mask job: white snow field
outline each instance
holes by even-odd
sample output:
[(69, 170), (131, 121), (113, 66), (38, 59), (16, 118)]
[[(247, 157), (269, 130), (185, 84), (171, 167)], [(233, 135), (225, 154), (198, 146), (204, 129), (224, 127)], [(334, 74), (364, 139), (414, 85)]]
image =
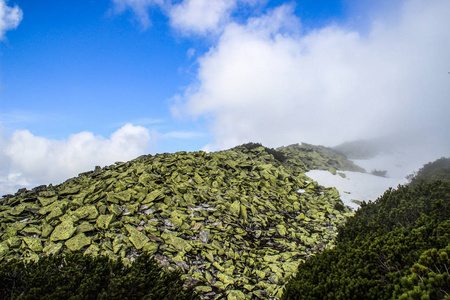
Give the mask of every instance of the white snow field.
[(323, 186), (328, 187), (334, 187), (339, 191), (340, 197), (344, 204), (354, 209), (358, 208), (359, 204), (352, 202), (352, 200), (364, 201), (375, 200), (380, 196), (390, 187), (396, 188), (400, 184), (406, 183), (407, 179), (391, 178), (386, 178), (373, 175), (366, 173), (343, 171), (337, 171), (345, 174), (345, 178), (343, 178), (339, 175), (334, 175), (328, 171), (320, 170), (313, 170), (306, 173), (306, 175)]
[[(359, 204), (352, 202), (352, 200), (364, 201), (375, 200), (391, 187), (396, 189), (398, 185), (407, 183), (406, 176), (420, 169), (424, 163), (429, 162), (423, 157), (419, 157), (397, 152), (398, 153), (381, 154), (369, 160), (351, 160), (356, 164), (365, 169), (367, 173), (344, 171), (338, 171), (336, 172), (346, 174), (344, 179), (339, 174), (334, 175), (328, 171), (320, 170), (313, 170), (306, 173), (306, 175), (323, 186), (328, 187), (334, 187), (339, 191), (342, 201), (347, 205), (354, 209), (358, 208)], [(374, 170), (387, 171), (386, 177), (375, 176), (369, 173)]]

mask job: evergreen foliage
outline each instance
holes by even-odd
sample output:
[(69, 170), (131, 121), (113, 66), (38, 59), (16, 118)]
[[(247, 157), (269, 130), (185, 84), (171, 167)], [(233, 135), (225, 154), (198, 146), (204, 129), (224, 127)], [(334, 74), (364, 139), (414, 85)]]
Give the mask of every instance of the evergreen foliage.
[(192, 288), (187, 289), (183, 288), (183, 281), (179, 272), (165, 272), (157, 265), (156, 261), (147, 254), (142, 254), (129, 266), (125, 266), (120, 259), (115, 261), (106, 256), (98, 256), (84, 255), (78, 251), (67, 255), (47, 256), (42, 257), (38, 262), (27, 262), (15, 259), (0, 264), (0, 299), (21, 299), (25, 300), (38, 299), (153, 299), (172, 299), (189, 300), (198, 298)]
[(427, 182), (437, 180), (445, 181), (450, 183), (450, 157), (448, 158), (443, 157), (435, 161), (425, 164), (418, 172), (408, 175), (407, 178), (410, 182), (410, 185), (415, 185), (421, 182)]
[(419, 260), (411, 269), (412, 274), (403, 277), (401, 282), (404, 287), (408, 290), (399, 297), (400, 300), (415, 299), (413, 300), (438, 299), (449, 299), (450, 283), (450, 261), (449, 257), (450, 251), (450, 245), (443, 249), (438, 250), (434, 248), (426, 251), (421, 255)]
[(232, 149), (240, 151), (239, 150), (245, 153), (247, 153), (252, 150), (262, 147), (262, 151), (263, 150), (267, 153), (272, 155), (274, 159), (280, 163), (284, 162), (286, 159), (286, 157), (284, 153), (280, 151), (270, 148), (264, 146), (260, 143), (248, 142), (250, 143), (243, 144)]
[(324, 251), (299, 266), (298, 273), (287, 285), (282, 299), (434, 299), (449, 299), (450, 287), (449, 273), (450, 267), (448, 256), (450, 239), (450, 183), (437, 181), (413, 186), (400, 186), (395, 190), (390, 189), (375, 202), (364, 203), (354, 216), (350, 218), (345, 226), (340, 228), (336, 248)]

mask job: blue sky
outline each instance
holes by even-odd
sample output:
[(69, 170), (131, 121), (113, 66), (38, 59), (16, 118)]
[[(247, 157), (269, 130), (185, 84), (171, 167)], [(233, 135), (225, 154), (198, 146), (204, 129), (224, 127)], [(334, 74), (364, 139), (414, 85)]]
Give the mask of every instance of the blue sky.
[[(150, 6), (147, 10), (152, 25), (141, 25), (130, 8), (121, 13), (114, 12), (114, 3), (109, 1), (18, 1), (8, 1), (9, 6), (16, 5), (23, 11), (23, 19), (15, 30), (9, 31), (1, 47), (1, 73), (2, 77), (1, 110), (5, 120), (3, 125), (10, 130), (27, 129), (36, 135), (52, 139), (62, 139), (71, 134), (86, 130), (107, 137), (120, 126), (129, 123), (158, 129), (162, 134), (177, 131), (195, 132), (206, 136), (185, 142), (178, 141), (182, 146), (160, 144), (153, 150), (170, 151), (183, 149), (196, 150), (204, 146), (210, 138), (203, 122), (198, 120), (194, 122), (173, 118), (169, 109), (170, 99), (194, 81), (197, 67), (196, 60), (212, 46), (217, 36), (184, 36), (171, 27), (167, 16), (156, 7)], [(317, 1), (303, 1), (296, 5), (295, 13), (305, 19), (305, 23), (312, 28), (328, 21), (342, 18), (343, 6), (339, 1), (324, 1), (319, 5)], [(258, 5), (259, 14), (283, 4), (283, 1), (270, 1), (265, 5)], [(241, 21), (254, 14), (247, 6), (242, 16), (235, 12)], [(195, 54), (190, 57), (188, 52), (194, 50)]]
[(400, 134), (418, 140), (426, 139), (434, 153), (447, 153), (449, 121), (444, 112), (449, 110), (450, 42), (448, 36), (450, 3), (444, 0), (378, 1), (326, 0), (322, 1), (244, 0), (110, 0), (66, 1), (0, 0), (0, 192), (12, 192), (19, 187), (60, 182), (98, 165), (106, 165), (118, 160), (128, 160), (147, 153), (225, 149), (248, 141), (261, 142), (272, 147), (302, 142), (331, 146), (350, 140)]

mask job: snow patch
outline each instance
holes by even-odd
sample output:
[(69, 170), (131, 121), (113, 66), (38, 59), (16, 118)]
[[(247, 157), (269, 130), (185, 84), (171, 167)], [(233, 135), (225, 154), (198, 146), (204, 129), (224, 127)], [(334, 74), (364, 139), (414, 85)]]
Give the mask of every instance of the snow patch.
[[(358, 209), (359, 205), (351, 200), (364, 201), (374, 201), (381, 196), (390, 188), (396, 188), (400, 185), (408, 183), (406, 176), (420, 169), (426, 163), (440, 157), (439, 153), (431, 151), (425, 147), (417, 147), (413, 149), (411, 147), (407, 149), (391, 151), (386, 153), (382, 153), (370, 159), (351, 160), (357, 165), (363, 168), (367, 173), (344, 171), (337, 171), (337, 175), (333, 175), (329, 171), (319, 170), (311, 170), (305, 174), (316, 181), (321, 185), (327, 187), (334, 187), (338, 190), (343, 203), (354, 209)], [(375, 176), (369, 173), (376, 170), (379, 171), (386, 171), (386, 177)], [(345, 174), (345, 178), (339, 176), (339, 172)]]
[(319, 170), (313, 170), (306, 173), (306, 175), (323, 186), (328, 187), (335, 187), (339, 192), (340, 197), (344, 204), (351, 207), (353, 209), (357, 209), (360, 205), (351, 200), (364, 201), (368, 202), (369, 200), (373, 201), (382, 195), (389, 187), (396, 188), (399, 184), (403, 184), (407, 182), (406, 178), (401, 179), (397, 178), (389, 178), (381, 177), (365, 173), (346, 171), (338, 171), (345, 174), (345, 178), (338, 175), (332, 175), (329, 171)]

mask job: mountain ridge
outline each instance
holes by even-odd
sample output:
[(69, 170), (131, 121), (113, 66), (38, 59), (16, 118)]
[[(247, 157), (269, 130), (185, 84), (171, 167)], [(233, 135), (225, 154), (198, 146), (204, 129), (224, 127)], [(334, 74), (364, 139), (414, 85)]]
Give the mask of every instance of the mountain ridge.
[(85, 172), (56, 186), (40, 186), (30, 190), (20, 190), (14, 195), (6, 195), (1, 200), (0, 220), (3, 231), (0, 242), (0, 255), (3, 260), (16, 258), (34, 262), (44, 255), (81, 251), (94, 255), (105, 255), (114, 259), (120, 258), (128, 265), (142, 252), (150, 253), (168, 270), (183, 270), (187, 285), (195, 285), (203, 299), (217, 299), (232, 294), (244, 299), (254, 297), (263, 299), (280, 297), (284, 285), (299, 263), (325, 247), (332, 247), (337, 229), (353, 212), (340, 201), (338, 190), (323, 187), (303, 174), (310, 168), (333, 169), (339, 168), (360, 169), (344, 157), (324, 147), (305, 144), (271, 149), (253, 142), (220, 152), (182, 152), (140, 156), (133, 160)]

